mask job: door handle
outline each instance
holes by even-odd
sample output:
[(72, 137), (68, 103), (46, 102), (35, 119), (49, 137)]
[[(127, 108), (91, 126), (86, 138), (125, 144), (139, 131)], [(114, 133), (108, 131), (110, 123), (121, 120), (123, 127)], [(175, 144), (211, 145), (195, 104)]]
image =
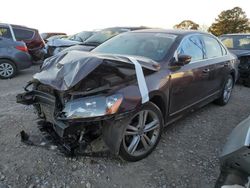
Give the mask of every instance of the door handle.
[(210, 69), (208, 68), (206, 69), (205, 69), (201, 72), (205, 73), (209, 73), (210, 71)]

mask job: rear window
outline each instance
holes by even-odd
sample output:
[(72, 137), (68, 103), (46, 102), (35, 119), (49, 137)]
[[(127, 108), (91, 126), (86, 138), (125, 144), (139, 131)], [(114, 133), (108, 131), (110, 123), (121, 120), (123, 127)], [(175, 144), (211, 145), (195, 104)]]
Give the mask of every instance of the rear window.
[(12, 39), (12, 36), (9, 28), (7, 27), (1, 27), (0, 25), (0, 37), (9, 38), (7, 39)]
[(213, 58), (220, 57), (224, 54), (222, 54), (222, 50), (221, 46), (217, 40), (209, 36), (202, 36), (203, 41), (204, 41), (206, 52), (207, 59), (208, 58)]
[(30, 40), (32, 39), (34, 35), (34, 31), (28, 30), (27, 29), (13, 28), (14, 33), (17, 40)]

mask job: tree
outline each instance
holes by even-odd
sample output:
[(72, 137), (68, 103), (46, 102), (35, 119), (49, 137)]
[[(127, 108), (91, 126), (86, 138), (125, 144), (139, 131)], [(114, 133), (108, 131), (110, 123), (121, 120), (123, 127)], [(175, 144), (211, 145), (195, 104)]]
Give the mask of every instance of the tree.
[(217, 36), (224, 34), (235, 33), (244, 33), (250, 30), (250, 27), (249, 20), (246, 15), (244, 11), (239, 7), (235, 7), (235, 8), (228, 10), (222, 11), (215, 20), (215, 23), (214, 23), (210, 26), (208, 31)]
[(199, 26), (199, 24), (197, 24), (194, 22), (190, 20), (185, 20), (180, 23), (174, 26), (175, 29), (185, 29), (190, 30), (190, 29), (194, 30), (198, 30)]

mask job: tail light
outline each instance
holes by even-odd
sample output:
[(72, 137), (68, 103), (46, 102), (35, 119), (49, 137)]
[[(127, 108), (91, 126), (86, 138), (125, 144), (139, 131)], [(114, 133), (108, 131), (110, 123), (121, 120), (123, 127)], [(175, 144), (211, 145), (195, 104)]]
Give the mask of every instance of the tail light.
[(16, 46), (15, 48), (18, 50), (25, 52), (28, 52), (28, 50), (26, 46)]

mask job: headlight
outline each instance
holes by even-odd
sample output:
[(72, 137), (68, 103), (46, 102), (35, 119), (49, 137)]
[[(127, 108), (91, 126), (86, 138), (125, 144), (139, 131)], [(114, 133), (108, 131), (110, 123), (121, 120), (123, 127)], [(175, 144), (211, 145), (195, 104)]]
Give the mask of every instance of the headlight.
[(123, 99), (122, 95), (118, 94), (114, 94), (116, 95), (108, 96), (109, 97), (101, 96), (89, 97), (77, 99), (67, 102), (62, 112), (63, 112), (67, 119), (85, 118), (102, 116), (107, 115), (113, 114), (117, 112)]

